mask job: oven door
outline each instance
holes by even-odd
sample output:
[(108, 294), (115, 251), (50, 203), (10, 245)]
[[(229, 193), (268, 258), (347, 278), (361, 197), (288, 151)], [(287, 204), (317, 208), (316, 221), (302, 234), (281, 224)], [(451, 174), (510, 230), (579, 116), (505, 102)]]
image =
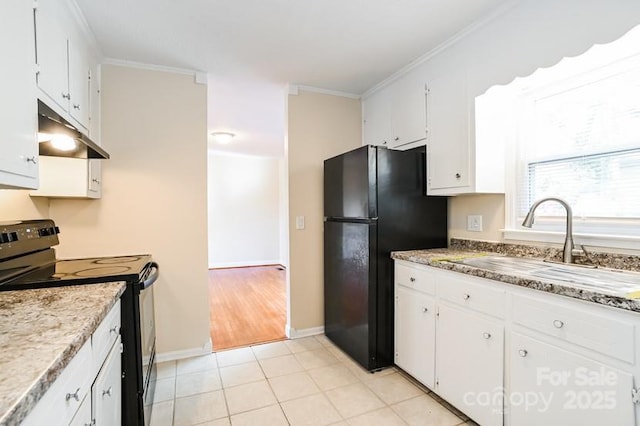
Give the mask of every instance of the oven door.
[[(139, 301), (140, 317), (140, 327), (143, 389), (143, 404), (148, 405), (153, 403), (154, 392), (156, 377), (155, 352), (156, 337), (155, 328), (154, 289), (153, 284), (159, 276), (157, 264), (154, 263), (150, 265), (150, 272), (145, 280), (140, 285)], [(148, 424), (150, 418), (145, 418), (145, 424)]]

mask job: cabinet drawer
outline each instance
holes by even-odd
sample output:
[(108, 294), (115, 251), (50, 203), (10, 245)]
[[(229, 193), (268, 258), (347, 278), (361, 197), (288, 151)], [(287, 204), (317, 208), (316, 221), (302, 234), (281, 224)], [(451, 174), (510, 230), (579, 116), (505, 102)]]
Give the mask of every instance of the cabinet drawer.
[(91, 342), (88, 340), (44, 395), (22, 424), (27, 426), (34, 425), (67, 425), (73, 418), (89, 391), (94, 377), (91, 372), (92, 360)]
[(395, 280), (397, 284), (407, 287), (429, 294), (434, 295), (435, 293), (435, 280), (430, 272), (420, 269), (400, 264), (396, 261), (395, 266)]
[(93, 334), (92, 339), (93, 365), (93, 371), (94, 376), (99, 371), (113, 344), (117, 339), (120, 333), (120, 326), (121, 322), (120, 311), (120, 302), (119, 299)]
[(513, 318), (515, 322), (529, 328), (593, 350), (629, 363), (634, 364), (634, 357), (635, 338), (634, 325), (617, 319), (584, 310), (584, 308), (573, 306), (569, 303), (553, 303), (545, 300), (517, 295), (513, 295)]
[(505, 306), (506, 300), (505, 291), (493, 285), (480, 282), (479, 279), (455, 273), (447, 273), (446, 275), (442, 274), (442, 278), (439, 280), (438, 291), (441, 298), (470, 309), (504, 319), (505, 313)]

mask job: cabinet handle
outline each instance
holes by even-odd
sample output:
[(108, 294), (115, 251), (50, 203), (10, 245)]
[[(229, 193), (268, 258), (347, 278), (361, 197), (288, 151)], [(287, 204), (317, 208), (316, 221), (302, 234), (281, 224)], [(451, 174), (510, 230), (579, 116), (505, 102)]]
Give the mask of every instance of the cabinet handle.
[(382, 145), (387, 145), (387, 141), (385, 139), (382, 143)]
[(90, 423), (85, 423), (85, 426), (95, 426), (96, 422), (95, 418), (94, 420), (93, 418)]
[(398, 141), (400, 138), (396, 136), (394, 139), (394, 141)]
[(116, 325), (109, 329), (109, 333), (113, 333), (117, 334), (118, 332), (118, 326)]
[(30, 156), (32, 157), (26, 157), (25, 160), (27, 163), (31, 163), (36, 164), (36, 160), (35, 156)]
[(73, 394), (71, 393), (67, 393), (66, 396), (66, 401), (68, 401), (73, 398), (74, 399), (79, 402), (79, 394), (80, 388), (76, 388), (78, 389)]
[(410, 282), (414, 282), (417, 280), (413, 277), (410, 277)]
[(464, 294), (463, 299), (465, 300), (469, 300), (471, 296), (468, 294)]
[(102, 395), (103, 396), (107, 395), (107, 396), (111, 397), (112, 395), (112, 388), (111, 386), (107, 389), (109, 390), (103, 390)]
[(73, 107), (74, 109), (79, 110), (80, 110), (80, 105), (78, 104), (74, 104)]
[(99, 184), (100, 184), (100, 180), (96, 178), (94, 178), (93, 177), (92, 182)]
[(65, 99), (70, 100), (70, 95), (69, 93), (65, 94), (63, 91), (62, 96)]
[(528, 351), (524, 349), (520, 349), (518, 352), (521, 357), (526, 357), (528, 353)]
[(489, 339), (491, 338), (491, 334), (487, 332), (485, 332), (484, 331), (483, 336), (485, 339)]
[(428, 308), (427, 307), (423, 307), (422, 310), (423, 313), (427, 313), (428, 312)]
[(559, 320), (554, 320), (553, 323), (554, 327), (559, 329), (563, 327), (564, 324), (563, 321)]
[(461, 178), (461, 174), (460, 173), (456, 173), (455, 175), (456, 179), (460, 179)]

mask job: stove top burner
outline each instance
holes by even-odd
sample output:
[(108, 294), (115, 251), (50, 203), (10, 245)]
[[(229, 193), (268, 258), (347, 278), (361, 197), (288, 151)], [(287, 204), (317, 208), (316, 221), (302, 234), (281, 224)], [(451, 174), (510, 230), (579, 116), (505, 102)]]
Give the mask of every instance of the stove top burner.
[(107, 276), (120, 274), (125, 273), (131, 271), (131, 268), (127, 266), (108, 266), (104, 267), (89, 268), (82, 270), (77, 271), (69, 274), (64, 274), (80, 277), (93, 277), (101, 275)]
[(97, 259), (92, 263), (99, 264), (111, 264), (116, 263), (118, 264), (135, 262), (139, 261), (141, 258), (141, 256), (123, 256), (119, 257), (113, 257)]
[(24, 288), (34, 288), (50, 286), (86, 284), (102, 282), (113, 282), (117, 281), (136, 282), (143, 280), (152, 260), (150, 255), (133, 255), (126, 256), (95, 258), (88, 258), (57, 260), (49, 258), (42, 262), (42, 266), (36, 267), (33, 271), (18, 275), (12, 270), (5, 271), (7, 276), (5, 280), (0, 279), (0, 291)]

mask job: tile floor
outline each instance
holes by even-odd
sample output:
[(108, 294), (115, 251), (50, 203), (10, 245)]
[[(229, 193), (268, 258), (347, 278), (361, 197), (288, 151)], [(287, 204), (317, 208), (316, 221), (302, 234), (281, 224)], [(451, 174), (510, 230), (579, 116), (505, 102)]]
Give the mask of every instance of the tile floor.
[(324, 335), (265, 344), (220, 352), (209, 355), (159, 364), (156, 390), (151, 419), (151, 426), (190, 425), (214, 426), (223, 425), (380, 425), (418, 425), (441, 426), (476, 425), (461, 414), (456, 415), (427, 390), (418, 386), (395, 368), (389, 368), (374, 374), (369, 374), (337, 348)]

